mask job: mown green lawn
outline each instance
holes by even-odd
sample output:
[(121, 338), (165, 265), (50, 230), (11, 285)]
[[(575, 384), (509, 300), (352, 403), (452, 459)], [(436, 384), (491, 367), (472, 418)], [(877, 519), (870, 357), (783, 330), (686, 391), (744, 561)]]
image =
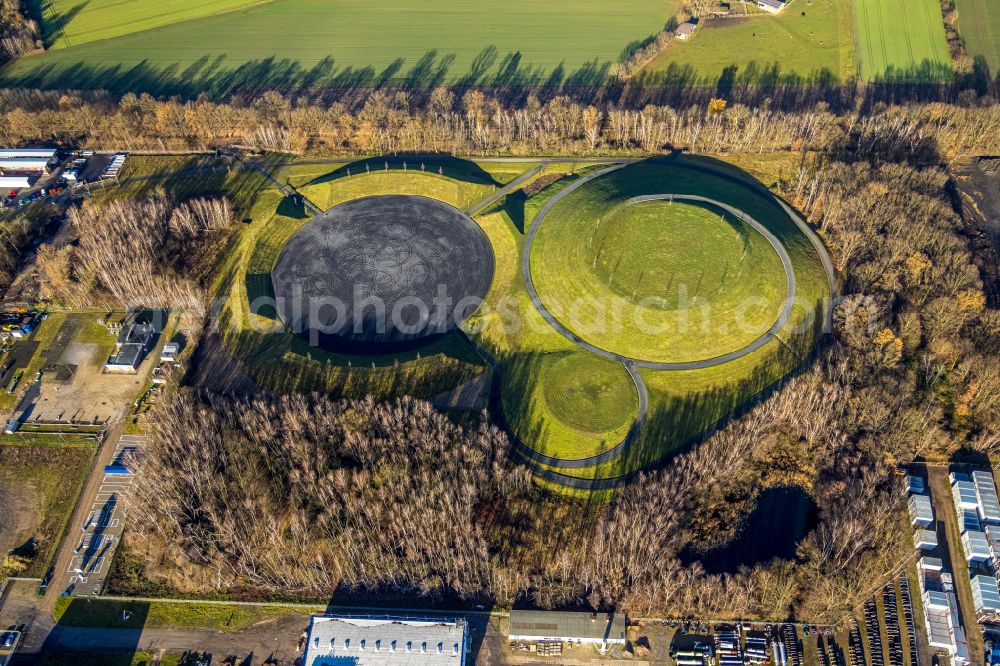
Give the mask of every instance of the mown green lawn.
[(1000, 72), (1000, 4), (993, 0), (956, 0), (958, 12), (958, 30), (965, 43), (966, 52), (973, 58), (979, 57), (984, 58), (994, 77)]
[(595, 346), (636, 359), (674, 362), (711, 358), (744, 347), (762, 334), (777, 318), (785, 302), (787, 282), (777, 254), (766, 239), (746, 224), (715, 207), (665, 201), (624, 205), (631, 196), (675, 191), (673, 183), (679, 180), (676, 170), (653, 167), (615, 172), (585, 185), (559, 202), (543, 221), (532, 248), (532, 276), (544, 304), (566, 326)]
[(850, 0), (793, 0), (780, 15), (760, 14), (749, 17), (706, 21), (690, 40), (674, 42), (646, 68), (645, 72), (665, 74), (673, 78), (687, 78), (714, 83), (721, 79), (733, 82), (763, 83), (786, 78), (814, 81), (829, 79), (844, 81), (856, 78), (857, 70)]
[(234, 632), (243, 630), (262, 621), (299, 614), (305, 615), (323, 610), (318, 606), (306, 606), (223, 604), (197, 602), (125, 601), (110, 599), (85, 599), (62, 597), (57, 601), (53, 616), (60, 625), (76, 627), (209, 629), (219, 631)]
[(616, 446), (625, 438), (638, 413), (638, 396), (632, 381), (622, 365), (583, 351), (567, 351), (536, 355), (532, 354), (505, 359), (502, 392), (504, 413), (510, 427), (535, 450), (544, 454), (567, 459), (588, 457)]
[(159, 666), (179, 666), (183, 655), (174, 653), (165, 653), (161, 654), (142, 651), (133, 653), (129, 652), (99, 651), (78, 651), (56, 650), (46, 652), (38, 663), (39, 666), (151, 666), (155, 664)]
[[(684, 158), (673, 164), (643, 165), (631, 169), (665, 170), (676, 192), (688, 191), (723, 200), (737, 206), (767, 226), (781, 239), (793, 262), (799, 298), (788, 326), (779, 333), (780, 340), (774, 340), (750, 354), (719, 366), (698, 370), (668, 371), (640, 370), (649, 394), (650, 405), (646, 424), (636, 441), (623, 456), (589, 469), (555, 469), (563, 473), (584, 478), (605, 478), (619, 476), (654, 462), (679, 446), (695, 441), (700, 434), (743, 405), (753, 396), (770, 386), (803, 362), (816, 340), (814, 313), (809, 306), (828, 296), (829, 286), (816, 252), (808, 238), (777, 208), (765, 190), (733, 172), (732, 168), (714, 160)], [(626, 187), (649, 187), (651, 182), (627, 169), (614, 172)], [(566, 197), (565, 201), (586, 190), (586, 186)], [(724, 179), (720, 174), (732, 176), (735, 180)]]
[(364, 0), (276, 0), (254, 3), (250, 0), (214, 0), (198, 3), (181, 0), (136, 0), (126, 3), (104, 0), (81, 3), (70, 0), (52, 0), (46, 4), (45, 25), (59, 47), (41, 55), (26, 57), (6, 71), (5, 79), (31, 79), (35, 84), (61, 86), (147, 89), (170, 85), (186, 91), (226, 89), (252, 77), (255, 86), (374, 84), (388, 79), (423, 84), (500, 81), (559, 82), (575, 77), (581, 83), (591, 83), (619, 59), (626, 48), (655, 34), (680, 7), (680, 1), (648, 2), (641, 0), (581, 0), (571, 3), (548, 0), (510, 0), (501, 7), (478, 0), (396, 0), (387, 3)]
[(942, 14), (938, 0), (854, 0), (854, 10), (858, 50), (862, 78), (868, 81), (888, 80), (920, 83), (927, 82), (948, 81), (953, 75), (953, 67), (948, 50)]

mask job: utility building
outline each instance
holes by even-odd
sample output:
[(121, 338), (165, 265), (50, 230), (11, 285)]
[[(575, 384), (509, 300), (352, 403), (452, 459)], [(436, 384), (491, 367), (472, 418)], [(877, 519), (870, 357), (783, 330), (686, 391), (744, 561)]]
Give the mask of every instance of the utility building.
[(972, 481), (976, 490), (979, 504), (978, 508), (980, 517), (983, 523), (989, 525), (1000, 525), (1000, 499), (998, 499), (997, 491), (992, 472), (985, 470), (977, 470), (972, 473)]
[(970, 581), (975, 610), (980, 621), (989, 620), (995, 621), (1000, 615), (1000, 591), (997, 581), (994, 577), (980, 574), (972, 577)]
[(590, 643), (605, 647), (611, 644), (624, 644), (626, 635), (626, 620), (623, 614), (611, 613), (568, 612), (521, 610), (512, 610), (510, 614), (509, 629), (509, 639), (529, 642), (556, 641), (575, 644)]
[(925, 528), (929, 527), (933, 524), (934, 520), (933, 510), (930, 499), (927, 495), (915, 494), (910, 496), (908, 503), (912, 525), (915, 527)]

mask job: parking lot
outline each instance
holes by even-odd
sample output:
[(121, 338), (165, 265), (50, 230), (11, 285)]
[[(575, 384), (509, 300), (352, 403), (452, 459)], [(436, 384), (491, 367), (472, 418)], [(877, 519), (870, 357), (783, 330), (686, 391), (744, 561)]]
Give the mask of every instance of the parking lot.
[[(96, 596), (100, 593), (114, 553), (123, 531), (126, 514), (125, 501), (133, 480), (129, 473), (106, 473), (97, 494), (83, 525), (78, 526), (80, 536), (69, 565), (65, 573), (69, 575), (68, 586), (64, 593), (70, 596)], [(144, 441), (143, 436), (123, 435), (120, 439), (110, 468), (120, 467), (128, 455), (137, 455)]]

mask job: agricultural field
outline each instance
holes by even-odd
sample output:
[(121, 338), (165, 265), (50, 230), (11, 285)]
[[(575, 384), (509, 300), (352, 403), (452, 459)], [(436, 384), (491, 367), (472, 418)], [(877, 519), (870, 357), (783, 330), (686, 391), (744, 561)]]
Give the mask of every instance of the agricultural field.
[(1000, 71), (1000, 7), (996, 2), (989, 0), (956, 0), (958, 15), (958, 30), (964, 42), (967, 54), (974, 58), (983, 58), (994, 76)]
[[(412, 349), (364, 353), (313, 343), (291, 332), (275, 307), (272, 275), (282, 249), (313, 217), (274, 188), (264, 186), (246, 212), (244, 225), (221, 262), (215, 289), (225, 304), (219, 317), (222, 348), (259, 387), (281, 392), (318, 390), (336, 396), (390, 398), (404, 393), (430, 399), (476, 385), (475, 398), (458, 408), (474, 413), (486, 407), (515, 438), (515, 453), (544, 477), (569, 487), (603, 488), (690, 442), (795, 368), (816, 341), (830, 287), (815, 244), (756, 180), (731, 165), (690, 157), (653, 160), (629, 166), (542, 164), (494, 164), (412, 157), (376, 159), (348, 164), (281, 166), (274, 172), (280, 182), (293, 184), (304, 199), (323, 211), (362, 198), (389, 195), (433, 198), (465, 211), (494, 196), (473, 218), (492, 248), (495, 264), (484, 302), (454, 330)], [(621, 315), (611, 331), (585, 331), (565, 312), (580, 298), (597, 299)], [(395, 246), (387, 256), (365, 253), (368, 262), (408, 256), (417, 246)], [(498, 192), (521, 174), (525, 177), (512, 192)], [(677, 327), (685, 317), (698, 325), (690, 331)], [(639, 321), (651, 323), (658, 332), (643, 331)], [(391, 278), (378, 272), (380, 285)]]
[(643, 70), (650, 74), (714, 84), (723, 77), (732, 81), (771, 82), (784, 79), (789, 81), (814, 82), (831, 79), (845, 81), (856, 77), (857, 71), (850, 0), (795, 0), (781, 13), (776, 15), (766, 14), (706, 21), (693, 38), (685, 42), (675, 41)]
[(680, 7), (680, 2), (652, 3), (636, 0), (582, 0), (571, 5), (553, 1), (514, 0), (498, 13), (493, 5), (475, 0), (404, 0), (387, 4), (348, 0), (333, 3), (316, 0), (214, 0), (209, 3), (132, 1), (122, 17), (121, 4), (108, 0), (81, 4), (72, 0), (52, 0), (42, 3), (44, 29), (53, 48), (44, 54), (23, 58), (2, 72), (4, 84), (184, 92), (199, 90), (222, 93), (243, 83), (283, 88), (305, 85), (372, 85), (391, 80), (420, 84), (522, 81), (538, 83), (594, 83), (629, 48), (656, 33)]
[(947, 46), (943, 18), (938, 0), (919, 0), (915, 2), (905, 2), (901, 0), (854, 0), (854, 11), (857, 47), (862, 79), (869, 81), (889, 81), (918, 83), (948, 81), (953, 75), (953, 68)]

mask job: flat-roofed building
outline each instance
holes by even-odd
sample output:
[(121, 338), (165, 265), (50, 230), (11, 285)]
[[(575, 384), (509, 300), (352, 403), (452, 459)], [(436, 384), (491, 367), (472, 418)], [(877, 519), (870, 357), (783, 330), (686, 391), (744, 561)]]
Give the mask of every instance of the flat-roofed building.
[(975, 511), (978, 515), (979, 505), (978, 496), (975, 485), (969, 480), (955, 479), (952, 484), (952, 492), (955, 505), (957, 511)]
[(919, 550), (932, 550), (937, 547), (938, 543), (936, 532), (932, 530), (924, 529), (917, 529), (914, 533), (914, 545)]
[(979, 518), (978, 512), (971, 510), (958, 511), (959, 529), (962, 534), (969, 531), (981, 531), (982, 527)]
[(56, 158), (56, 150), (45, 148), (17, 148), (13, 149), (5, 148), (0, 148), (0, 158), (39, 158), (49, 160)]
[(923, 571), (928, 571), (941, 572), (943, 569), (943, 562), (940, 558), (924, 556), (918, 562), (918, 568)]
[(44, 158), (0, 158), (0, 171), (6, 174), (26, 172), (35, 173), (47, 173), (49, 169), (49, 160)]
[(970, 581), (975, 610), (978, 618), (982, 621), (986, 619), (995, 619), (1000, 617), (1000, 588), (995, 577), (982, 574), (971, 576)]
[(918, 577), (923, 605), (925, 624), (930, 645), (947, 651), (954, 664), (969, 664), (967, 641), (958, 611), (957, 601), (950, 575), (939, 568), (940, 559), (929, 567), (927, 561), (937, 559), (924, 557), (920, 560), (918, 568)]
[(1000, 498), (998, 498), (997, 491), (992, 471), (982, 470), (975, 470), (971, 476), (977, 492), (979, 504), (978, 508), (980, 517), (983, 523), (993, 525), (1000, 525)]
[(927, 495), (915, 494), (910, 496), (908, 503), (912, 525), (916, 527), (926, 528), (931, 526), (934, 521), (934, 517), (933, 510), (930, 499)]
[(922, 477), (911, 474), (907, 475), (907, 490), (908, 494), (922, 494), (925, 489), (924, 479)]
[(625, 644), (626, 620), (624, 615), (615, 613), (566, 612), (553, 611), (514, 610), (510, 611), (509, 631), (509, 639), (532, 642), (545, 641), (557, 641), (577, 644), (588, 643), (605, 646), (611, 644)]
[(465, 666), (468, 647), (467, 621), (463, 619), (425, 619), (397, 618), (389, 616), (312, 616), (301, 666), (340, 666), (346, 664), (355, 666)]
[(989, 561), (992, 557), (992, 553), (986, 536), (984, 532), (970, 530), (963, 533), (961, 538), (963, 551), (965, 555), (966, 559), (969, 563), (981, 563)]

